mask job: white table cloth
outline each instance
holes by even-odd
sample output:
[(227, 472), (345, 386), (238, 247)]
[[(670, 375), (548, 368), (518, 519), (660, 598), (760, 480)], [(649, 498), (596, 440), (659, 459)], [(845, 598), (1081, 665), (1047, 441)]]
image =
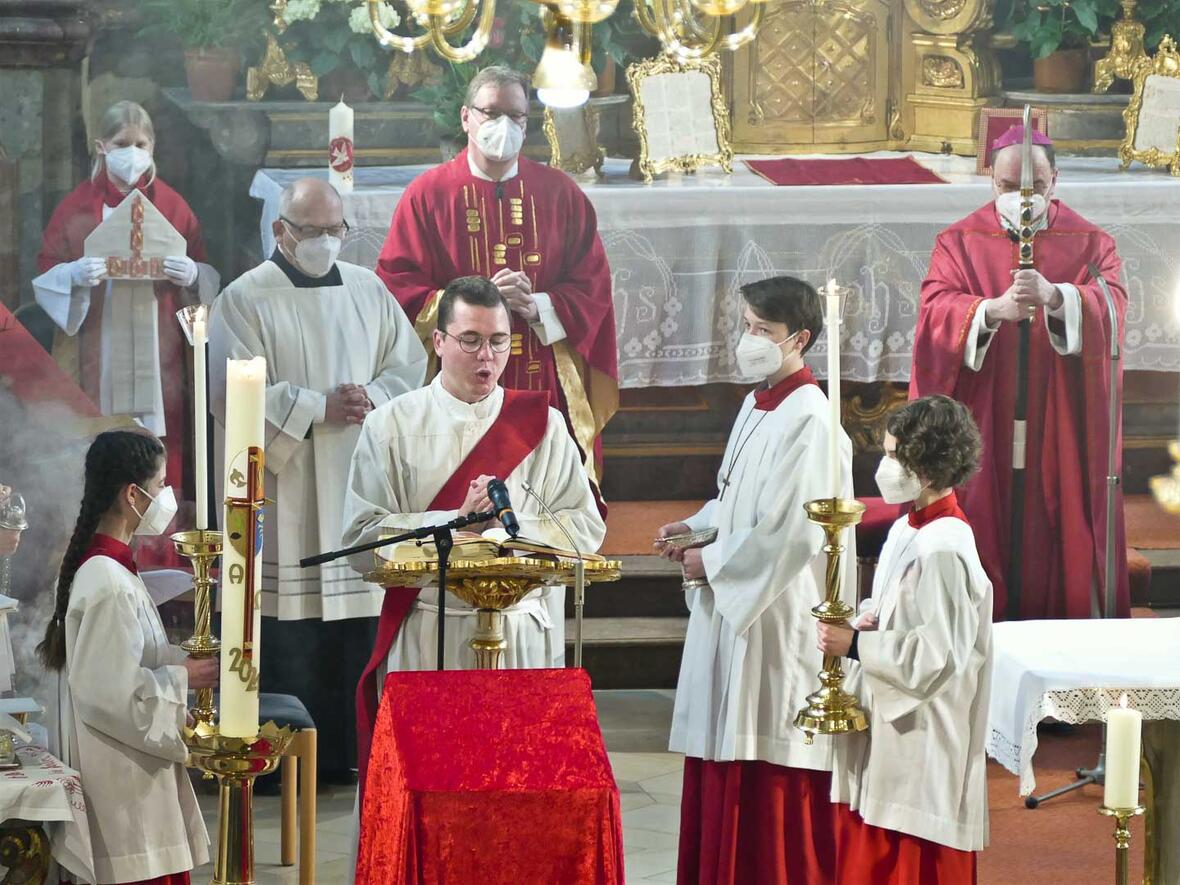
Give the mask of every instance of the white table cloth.
[(22, 768), (0, 772), (0, 821), (18, 820), (41, 823), (49, 841), (51, 857), (60, 866), (83, 882), (95, 882), (92, 852), (86, 809), (79, 773), (66, 766), (46, 750), (32, 746), (20, 746), (16, 751), (22, 763)]
[[(741, 331), (740, 285), (775, 273), (791, 273), (820, 285), (832, 276), (853, 289), (841, 342), (844, 378), (857, 381), (903, 381), (908, 378), (919, 290), (937, 232), (992, 199), (990, 178), (975, 176), (972, 158), (919, 154), (915, 158), (947, 179), (947, 184), (868, 186), (774, 187), (737, 161), (732, 176), (716, 170), (666, 176), (648, 186), (627, 178), (628, 160), (607, 160), (605, 178), (582, 184), (594, 206), (614, 277), (620, 386), (627, 388), (749, 381), (738, 373), (733, 353)], [(1126, 370), (1180, 371), (1180, 333), (1173, 310), (1180, 278), (1180, 181), (1159, 170), (1119, 171), (1115, 158), (1061, 158), (1058, 195), (1088, 219), (1106, 228), (1117, 239), (1130, 295), (1124, 363)], [(354, 230), (343, 247), (343, 259), (373, 268), (404, 186), (427, 167), (357, 167), (355, 191), (345, 197), (345, 215)], [(256, 174), (249, 193), (262, 201), (261, 238), (264, 255), (275, 247), (271, 230), (283, 186), (308, 174), (326, 178), (327, 170), (263, 169)], [(809, 362), (822, 378), (828, 343), (823, 335), (809, 354)]]
[[(1118, 704), (1124, 692), (1130, 706), (1141, 711), (1145, 720), (1180, 720), (1180, 618), (1142, 618), (1138, 619), (1029, 621), (1000, 623), (993, 626), (994, 649), (992, 691), (990, 703), (988, 754), (1020, 779), (1020, 795), (1030, 795), (1036, 787), (1032, 761), (1037, 745), (1037, 723), (1049, 717), (1071, 724), (1102, 720), (1107, 709)], [(1079, 764), (1089, 764), (1095, 760), (1079, 760)]]

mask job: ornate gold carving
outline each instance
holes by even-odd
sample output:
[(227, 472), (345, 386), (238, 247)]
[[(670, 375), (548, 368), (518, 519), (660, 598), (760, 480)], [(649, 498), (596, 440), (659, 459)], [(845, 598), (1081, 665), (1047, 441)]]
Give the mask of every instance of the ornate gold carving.
[(966, 0), (919, 0), (919, 7), (929, 16), (939, 19), (950, 19), (961, 13), (966, 4)]
[[(730, 139), (729, 113), (722, 91), (719, 59), (715, 56), (697, 60), (677, 60), (665, 55), (660, 57), (632, 64), (625, 71), (633, 99), (633, 125), (640, 143), (639, 166), (645, 181), (650, 183), (655, 175), (672, 170), (691, 172), (708, 165), (720, 165), (725, 172), (732, 172), (733, 150)], [(716, 153), (694, 153), (651, 160), (649, 152), (648, 133), (641, 87), (645, 78), (666, 74), (682, 74), (691, 72), (702, 73), (708, 77), (710, 84), (710, 107), (718, 149)]]
[(1132, 79), (1138, 62), (1147, 57), (1144, 43), (1145, 35), (1145, 25), (1133, 18), (1137, 0), (1121, 0), (1123, 17), (1111, 26), (1111, 48), (1107, 56), (1096, 63), (1092, 93), (1105, 93), (1110, 87), (1116, 77), (1120, 79)]
[(1139, 149), (1135, 147), (1143, 109), (1145, 88), (1149, 79), (1157, 76), (1180, 80), (1180, 58), (1175, 41), (1168, 35), (1161, 42), (1155, 56), (1141, 59), (1137, 64), (1134, 75), (1134, 92), (1124, 112), (1126, 133), (1119, 151), (1121, 168), (1127, 169), (1133, 161), (1137, 161), (1152, 167), (1170, 167), (1173, 175), (1180, 176), (1180, 132), (1177, 145), (1172, 151), (1165, 151), (1153, 146), (1146, 149)]
[(990, 0), (904, 0), (905, 9), (918, 29), (933, 34), (959, 34), (963, 35), (985, 31), (992, 25), (994, 3)]
[(27, 883), (44, 883), (49, 873), (50, 853), (47, 837), (40, 824), (9, 819), (0, 830), (0, 864), (7, 869), (0, 885), (23, 885)]
[[(285, 86), (294, 81), (298, 91), (307, 101), (315, 101), (318, 96), (318, 80), (307, 64), (302, 62), (294, 64), (290, 62), (272, 34), (268, 34), (265, 54), (258, 66), (250, 67), (247, 71), (246, 98), (251, 101), (257, 101), (263, 98), (271, 85)], [(270, 8), (274, 13), (274, 28), (281, 35), (287, 26), (283, 16), (287, 0), (274, 0)]]
[(954, 59), (944, 55), (929, 55), (924, 58), (922, 64), (922, 81), (924, 85), (942, 89), (954, 89), (961, 88), (965, 81), (963, 70), (960, 64)]
[[(544, 109), (543, 130), (551, 152), (550, 165), (572, 174), (581, 174), (593, 168), (597, 174), (601, 174), (607, 151), (597, 143), (600, 121), (598, 110), (588, 103), (580, 109), (580, 131), (572, 133), (569, 140), (573, 141), (572, 149), (563, 150), (556, 114), (549, 108)], [(578, 114), (578, 111), (562, 113)]]
[(851, 440), (854, 453), (880, 452), (887, 421), (890, 415), (906, 403), (908, 396), (907, 386), (903, 384), (883, 383), (878, 385), (875, 398), (860, 392), (841, 402), (842, 423)]
[(386, 85), (382, 97), (386, 100), (391, 100), (400, 86), (412, 87), (436, 83), (441, 77), (442, 69), (432, 61), (427, 53), (417, 52), (412, 54), (398, 53), (394, 54), (388, 66)]

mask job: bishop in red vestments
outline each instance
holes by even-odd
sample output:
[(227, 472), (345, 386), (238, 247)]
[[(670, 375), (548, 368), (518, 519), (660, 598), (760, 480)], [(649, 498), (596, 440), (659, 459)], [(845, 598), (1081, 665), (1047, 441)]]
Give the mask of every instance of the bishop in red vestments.
[[(1092, 263), (1109, 285), (1122, 333), (1127, 296), (1121, 281), (1121, 264), (1113, 238), (1052, 196), (1057, 175), (1051, 142), (1037, 132), (1033, 149), (1035, 177), (1035, 270), (1017, 270), (1021, 126), (996, 141), (993, 176), (996, 199), (939, 234), (922, 289), (909, 391), (911, 399), (941, 392), (969, 406), (983, 437), (983, 467), (961, 492), (960, 501), (974, 529), (980, 556), (994, 588), (995, 617), (1002, 617), (1007, 608), (1007, 555), (1011, 502), (1018, 321), (1032, 316), (1029, 363), (1021, 618), (1086, 618), (1099, 609), (1103, 591), (1109, 398), (1122, 393), (1109, 390), (1111, 332), (1106, 301), (1089, 267)], [(1130, 611), (1122, 494), (1117, 493), (1115, 543), (1118, 612), (1124, 617)], [(1121, 432), (1116, 457), (1121, 464)]]
[(528, 111), (528, 84), (523, 75), (497, 66), (480, 72), (471, 83), (461, 115), (469, 146), (453, 160), (431, 170), (412, 182), (398, 203), (376, 270), (413, 321), (429, 353), (440, 291), (454, 279), (471, 274), (489, 277), (512, 306), (512, 349), (502, 382), (505, 388), (548, 392), (550, 405), (562, 412), (584, 455), (592, 480), (597, 480), (594, 457), (600, 432), (617, 407), (617, 348), (610, 271), (598, 233), (594, 209), (579, 187), (564, 172), (520, 157)]

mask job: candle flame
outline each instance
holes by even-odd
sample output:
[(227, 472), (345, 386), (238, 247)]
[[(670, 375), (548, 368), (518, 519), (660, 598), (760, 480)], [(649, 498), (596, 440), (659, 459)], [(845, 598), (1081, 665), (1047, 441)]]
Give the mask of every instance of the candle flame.
[(1128, 698), (1126, 693), (1124, 692), (1121, 696), (1119, 704), (1122, 709), (1126, 709), (1128, 706)]
[(837, 296), (839, 293), (839, 288), (835, 279), (830, 277), (826, 285), (826, 295), (830, 297)]

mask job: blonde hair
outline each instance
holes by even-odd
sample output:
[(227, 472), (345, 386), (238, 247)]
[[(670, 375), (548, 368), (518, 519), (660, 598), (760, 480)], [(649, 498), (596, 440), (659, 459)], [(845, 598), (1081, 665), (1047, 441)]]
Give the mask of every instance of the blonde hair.
[[(134, 127), (142, 130), (155, 145), (155, 137), (154, 128), (150, 116), (142, 106), (135, 102), (124, 100), (116, 103), (107, 110), (101, 119), (97, 136), (98, 140), (105, 142), (115, 137), (125, 128)], [(92, 167), (91, 180), (96, 180), (105, 165), (102, 155), (96, 152)], [(156, 168), (153, 155), (153, 160), (150, 170), (151, 176), (149, 182), (154, 181), (156, 176)]]

